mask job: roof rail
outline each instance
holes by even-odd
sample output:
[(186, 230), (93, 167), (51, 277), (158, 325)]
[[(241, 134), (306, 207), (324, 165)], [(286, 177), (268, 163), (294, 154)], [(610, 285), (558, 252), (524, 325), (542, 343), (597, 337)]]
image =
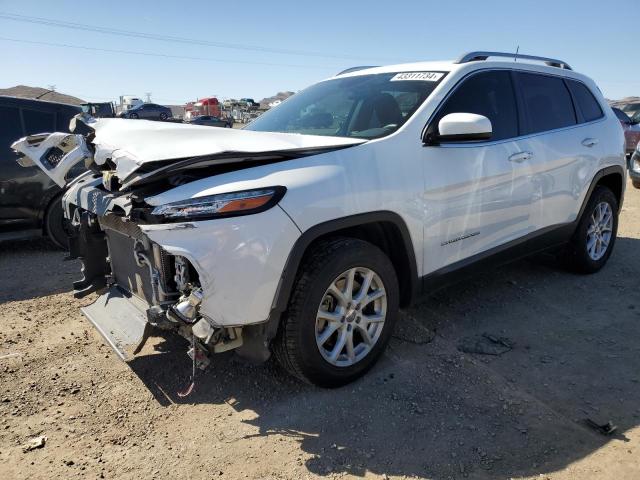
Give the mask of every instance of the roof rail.
[(361, 70), (378, 67), (376, 66), (356, 66), (344, 70), (335, 75), (337, 76)]
[(545, 57), (519, 54), (502, 52), (482, 51), (473, 51), (465, 54), (454, 63), (460, 64), (475, 61), (482, 61), (487, 60), (488, 57), (506, 57), (514, 59), (514, 61), (522, 59), (540, 61), (549, 66), (570, 70), (573, 70), (567, 63), (561, 60)]

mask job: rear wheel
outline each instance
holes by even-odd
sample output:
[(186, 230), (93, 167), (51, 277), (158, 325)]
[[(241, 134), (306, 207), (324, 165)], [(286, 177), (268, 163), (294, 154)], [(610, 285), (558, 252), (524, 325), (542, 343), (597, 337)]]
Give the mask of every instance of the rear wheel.
[(618, 203), (616, 197), (609, 188), (597, 185), (587, 205), (569, 246), (569, 253), (568, 257), (569, 265), (573, 270), (582, 273), (594, 273), (598, 271), (605, 265), (611, 254), (616, 240), (618, 221)]
[(306, 257), (295, 284), (288, 310), (282, 322), (274, 344), (274, 352), (282, 365), (292, 374), (304, 381), (324, 387), (337, 387), (355, 380), (371, 368), (380, 356), (389, 340), (397, 317), (399, 296), (397, 278), (393, 265), (385, 254), (373, 245), (357, 239), (340, 238), (318, 243)]
[(62, 198), (58, 197), (52, 201), (45, 214), (44, 223), (45, 231), (50, 240), (57, 246), (68, 251), (68, 237), (66, 229), (66, 218), (65, 220), (61, 199)]

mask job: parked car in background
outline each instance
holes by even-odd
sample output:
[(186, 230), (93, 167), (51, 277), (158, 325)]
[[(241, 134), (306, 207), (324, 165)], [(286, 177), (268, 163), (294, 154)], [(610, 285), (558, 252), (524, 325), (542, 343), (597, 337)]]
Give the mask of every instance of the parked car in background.
[(638, 143), (634, 152), (631, 158), (629, 168), (629, 175), (632, 181), (633, 187), (640, 189), (640, 143)]
[(111, 102), (101, 102), (99, 103), (88, 103), (82, 104), (82, 108), (83, 112), (87, 113), (93, 117), (98, 118), (111, 118), (116, 117), (116, 110), (115, 105)]
[(624, 131), (626, 146), (626, 151), (629, 156), (635, 151), (636, 146), (640, 140), (640, 123), (634, 121), (622, 110), (613, 106), (612, 109), (620, 122)]
[[(44, 234), (60, 247), (66, 247), (67, 243), (61, 199), (63, 190), (35, 165), (25, 168), (16, 163), (17, 155), (10, 147), (17, 137), (39, 133), (56, 131), (69, 132), (69, 123), (72, 118), (83, 110), (76, 106), (51, 102), (13, 97), (0, 96), (0, 239), (11, 239)], [(82, 170), (82, 165), (70, 172), (72, 176)]]
[(218, 127), (229, 128), (233, 127), (233, 119), (222, 119), (215, 116), (203, 115), (191, 119), (188, 123), (194, 125), (201, 125)]
[(253, 98), (241, 98), (240, 101), (240, 103), (245, 104), (248, 108), (253, 109), (253, 108), (257, 108), (261, 105), (259, 103), (255, 102)]
[(640, 103), (636, 102), (637, 103), (632, 103), (626, 104), (621, 107), (621, 110), (631, 118), (633, 118), (636, 114), (640, 114)]
[(161, 105), (150, 103), (145, 103), (131, 108), (128, 110), (120, 113), (119, 117), (123, 118), (157, 120), (166, 120), (173, 116), (170, 108)]

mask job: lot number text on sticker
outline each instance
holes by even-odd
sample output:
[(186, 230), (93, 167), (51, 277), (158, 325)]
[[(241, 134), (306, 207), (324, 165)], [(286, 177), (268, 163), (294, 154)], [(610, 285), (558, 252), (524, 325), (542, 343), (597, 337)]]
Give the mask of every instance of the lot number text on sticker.
[(402, 72), (404, 73), (399, 73), (390, 79), (390, 81), (405, 81), (409, 80), (418, 81), (426, 81), (435, 82), (441, 79), (444, 73), (434, 72)]

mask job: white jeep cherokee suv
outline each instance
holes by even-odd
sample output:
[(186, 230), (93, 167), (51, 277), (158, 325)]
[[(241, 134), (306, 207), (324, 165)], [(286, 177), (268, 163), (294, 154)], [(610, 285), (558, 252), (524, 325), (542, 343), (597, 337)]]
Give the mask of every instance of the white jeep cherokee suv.
[(407, 306), (417, 292), (431, 292), (473, 268), (520, 257), (552, 247), (562, 247), (572, 268), (585, 273), (597, 272), (612, 254), (625, 185), (625, 154), (622, 128), (593, 81), (556, 59), (521, 56), (515, 62), (498, 52), (473, 52), (454, 62), (431, 62), (350, 69), (301, 91), (241, 130), (119, 119), (76, 118), (72, 135), (59, 133), (34, 135), (15, 142), (23, 164), (36, 163), (62, 186), (70, 166), (84, 160), (90, 171), (69, 183), (63, 201), (70, 228), (70, 255), (83, 261), (83, 278), (74, 284), (76, 297), (99, 291), (98, 301), (82, 310), (123, 359), (136, 354), (146, 338), (159, 329), (177, 331), (191, 342), (190, 356), (202, 367), (208, 363), (209, 353), (235, 349), (238, 354), (265, 361), (272, 350), (285, 368), (301, 379), (322, 386), (339, 386), (367, 372), (382, 353), (392, 333), (399, 307)]

